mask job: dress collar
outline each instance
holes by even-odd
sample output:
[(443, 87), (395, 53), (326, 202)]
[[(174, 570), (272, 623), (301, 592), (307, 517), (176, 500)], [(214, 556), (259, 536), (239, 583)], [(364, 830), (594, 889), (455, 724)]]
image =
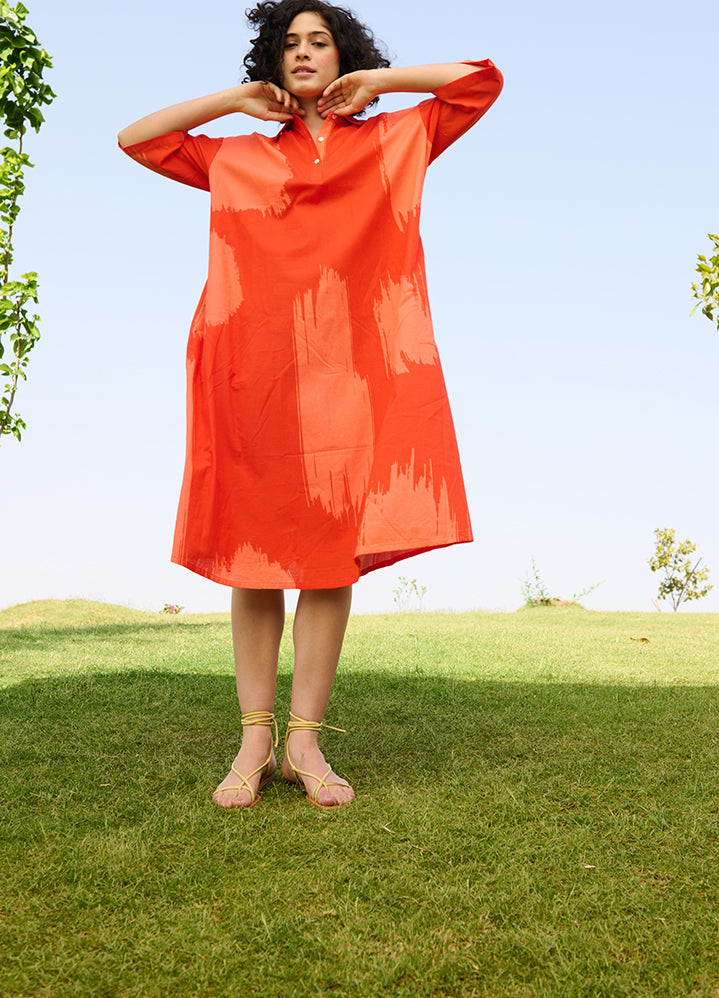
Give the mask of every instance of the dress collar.
[[(340, 127), (344, 125), (352, 125), (359, 128), (365, 121), (354, 116), (341, 116), (331, 119), (334, 127)], [(297, 122), (304, 123), (299, 116), (295, 116), (291, 120), (284, 123), (277, 134), (277, 137), (295, 130)], [(306, 131), (309, 132), (306, 126), (304, 126)]]

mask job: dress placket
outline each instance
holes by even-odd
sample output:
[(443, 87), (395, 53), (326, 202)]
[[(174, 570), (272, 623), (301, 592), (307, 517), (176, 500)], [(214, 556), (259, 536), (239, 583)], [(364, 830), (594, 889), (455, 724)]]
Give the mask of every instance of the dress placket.
[(323, 165), (329, 136), (334, 124), (332, 120), (326, 120), (323, 124), (320, 134), (316, 139), (311, 136), (313, 142), (315, 154), (313, 165), (321, 168)]

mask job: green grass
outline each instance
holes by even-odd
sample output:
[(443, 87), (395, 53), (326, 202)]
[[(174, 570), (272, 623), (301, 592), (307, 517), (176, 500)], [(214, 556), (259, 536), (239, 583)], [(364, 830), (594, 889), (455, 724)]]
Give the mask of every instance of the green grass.
[[(349, 732), (323, 737), (328, 756), (358, 791), (355, 805), (332, 814), (312, 809), (295, 788), (275, 779), (252, 811), (223, 812), (209, 798), (236, 751), (239, 735), (227, 617), (151, 614), (77, 601), (51, 601), (0, 611), (0, 843), (0, 995), (16, 998), (300, 996), (430, 996), (540, 998), (645, 996), (719, 998), (718, 697), (719, 618), (714, 615), (606, 614), (571, 608), (533, 608), (513, 614), (398, 614), (352, 618), (328, 719)], [(291, 647), (283, 644), (276, 712), (284, 718), (289, 702)]]

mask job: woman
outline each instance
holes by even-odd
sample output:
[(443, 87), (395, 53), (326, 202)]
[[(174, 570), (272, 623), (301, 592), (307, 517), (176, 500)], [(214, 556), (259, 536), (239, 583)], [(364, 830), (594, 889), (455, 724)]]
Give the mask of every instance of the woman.
[[(286, 588), (300, 589), (294, 624), (294, 675), (282, 777), (304, 786), (309, 802), (326, 809), (350, 804), (355, 792), (326, 762), (318, 746), (350, 609), (351, 587), (360, 575), (426, 550), (472, 539), (453, 427), (432, 330), (418, 225), (422, 185), (427, 165), (487, 111), (501, 90), (501, 75), (489, 61), (391, 69), (367, 30), (346, 10), (315, 0), (267, 0), (247, 15), (260, 32), (245, 60), (249, 81), (225, 91), (158, 111), (121, 131), (118, 141), (128, 155), (156, 172), (212, 193), (209, 276), (191, 327), (188, 349), (188, 427), (187, 454), (172, 560), (232, 588), (232, 630), (243, 736), (240, 752), (212, 798), (223, 807), (252, 807), (277, 767), (272, 742), (273, 708)], [(253, 134), (219, 139), (187, 133), (203, 123), (234, 112), (284, 125), (275, 137)], [(357, 116), (381, 94), (400, 91), (436, 95), (415, 107), (361, 121)]]

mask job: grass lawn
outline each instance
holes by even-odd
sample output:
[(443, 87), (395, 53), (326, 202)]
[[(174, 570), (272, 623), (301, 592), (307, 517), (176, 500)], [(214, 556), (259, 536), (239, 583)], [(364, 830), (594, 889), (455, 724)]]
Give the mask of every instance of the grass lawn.
[[(228, 996), (456, 996), (460, 998), (648, 997), (719, 998), (718, 614), (624, 614), (540, 607), (514, 613), (398, 614), (352, 618), (327, 722), (349, 730), (322, 736), (327, 755), (358, 792), (354, 806), (330, 813), (311, 808), (297, 789), (276, 778), (253, 810), (224, 812), (209, 799), (240, 743), (227, 617), (152, 614), (79, 601), (48, 601), (0, 611), (0, 995), (15, 998), (224, 998)], [(283, 645), (276, 711), (283, 725), (289, 702), (291, 647)]]

